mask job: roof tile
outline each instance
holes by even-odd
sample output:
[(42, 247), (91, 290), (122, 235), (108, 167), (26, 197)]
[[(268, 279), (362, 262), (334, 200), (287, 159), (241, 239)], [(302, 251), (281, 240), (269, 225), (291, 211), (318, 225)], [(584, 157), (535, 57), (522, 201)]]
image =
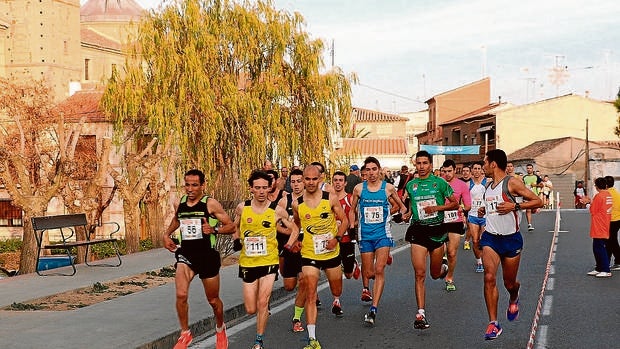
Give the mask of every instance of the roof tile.
[(396, 155), (407, 154), (407, 146), (405, 138), (383, 139), (361, 138), (343, 138), (343, 147), (336, 152), (339, 153), (350, 153), (355, 152), (364, 155)]
[(387, 122), (404, 121), (408, 121), (409, 119), (405, 117), (402, 117), (396, 114), (392, 114), (356, 107), (352, 108), (352, 113), (355, 122)]
[(108, 120), (100, 107), (100, 102), (103, 95), (103, 90), (83, 90), (77, 92), (60, 103), (56, 108), (56, 112), (60, 112), (64, 113), (64, 119), (68, 122), (79, 122), (82, 117), (86, 118), (85, 122), (107, 122)]

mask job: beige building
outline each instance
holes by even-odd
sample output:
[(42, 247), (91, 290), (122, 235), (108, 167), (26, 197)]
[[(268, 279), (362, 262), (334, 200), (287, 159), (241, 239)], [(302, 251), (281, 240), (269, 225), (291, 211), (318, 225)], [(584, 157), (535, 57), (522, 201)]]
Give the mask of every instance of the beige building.
[(0, 1), (0, 76), (19, 79), (27, 78), (44, 79), (48, 82), (57, 102), (66, 98), (74, 91), (100, 84), (109, 77), (115, 65), (121, 65), (124, 61), (122, 54), (122, 43), (126, 41), (127, 33), (131, 30), (130, 23), (138, 21), (145, 11), (133, 0), (108, 1), (104, 0), (89, 0), (80, 8), (80, 0), (47, 1), (20, 1)]
[(417, 135), (422, 133), (426, 131), (428, 120), (429, 122), (429, 109), (414, 112), (400, 113), (399, 115), (408, 119), (406, 127), (407, 152), (410, 156), (415, 154), (419, 149), (419, 147)]
[[(94, 90), (103, 86), (115, 67), (124, 65), (123, 48), (128, 33), (136, 28), (131, 24), (139, 21), (145, 11), (133, 0), (89, 0), (80, 8), (80, 0), (43, 0), (39, 1), (21, 0), (0, 0), (0, 76), (5, 78), (26, 79), (45, 79), (53, 93), (56, 101), (63, 101), (60, 106), (68, 121), (77, 120), (82, 116), (88, 117), (80, 141), (91, 142), (100, 146), (102, 137), (111, 135), (111, 126), (99, 111), (98, 105), (102, 92)], [(21, 237), (22, 213), (20, 209), (12, 205), (6, 190), (0, 190), (0, 238)], [(105, 214), (104, 221), (116, 221), (123, 224), (122, 202), (115, 199)], [(63, 204), (54, 198), (49, 207), (50, 213), (62, 213)], [(118, 154), (112, 154), (110, 164), (119, 164)]]
[(562, 96), (548, 99), (533, 103), (497, 111), (495, 115), (495, 124), (496, 146), (509, 154), (534, 142), (544, 140), (565, 137), (586, 138), (586, 120), (589, 120), (588, 140), (593, 141), (604, 141), (613, 140), (619, 138), (614, 133), (614, 127), (617, 126), (618, 113), (613, 103), (596, 100), (572, 94)]
[(373, 156), (379, 160), (383, 168), (394, 169), (399, 168), (408, 159), (406, 138), (407, 132), (407, 123), (409, 119), (395, 114), (386, 113), (368, 109), (354, 107), (352, 111), (351, 122), (351, 131), (355, 138), (343, 138), (338, 142), (334, 155), (347, 157), (350, 163), (361, 165), (366, 157)]
[[(526, 173), (526, 164), (532, 164), (535, 170), (540, 171), (541, 176), (548, 175), (553, 184), (553, 191), (560, 194), (560, 200), (563, 204), (561, 208), (573, 208), (573, 192), (576, 181), (582, 181), (587, 177), (587, 185), (589, 192), (593, 193), (593, 178), (610, 175), (614, 177), (616, 182), (620, 182), (620, 141), (589, 141), (588, 153), (589, 152), (588, 160), (586, 160), (586, 144), (584, 139), (573, 137), (562, 137), (560, 138), (537, 141), (514, 152), (508, 154), (508, 158), (514, 165), (516, 173)], [(588, 165), (586, 176), (586, 162)]]

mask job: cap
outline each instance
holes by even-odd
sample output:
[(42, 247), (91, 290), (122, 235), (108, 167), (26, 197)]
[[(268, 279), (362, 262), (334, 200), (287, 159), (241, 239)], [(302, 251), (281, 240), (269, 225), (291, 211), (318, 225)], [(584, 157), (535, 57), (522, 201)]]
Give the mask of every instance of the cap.
[(358, 171), (359, 169), (359, 167), (358, 166), (354, 164), (355, 165), (351, 165), (350, 167), (350, 171)]

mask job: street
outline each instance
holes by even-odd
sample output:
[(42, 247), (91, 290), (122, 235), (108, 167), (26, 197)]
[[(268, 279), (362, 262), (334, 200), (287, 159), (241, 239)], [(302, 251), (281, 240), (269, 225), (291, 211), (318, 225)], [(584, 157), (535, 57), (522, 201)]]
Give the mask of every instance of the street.
[[(498, 312), (503, 332), (497, 340), (485, 341), (483, 337), (488, 321), (483, 295), (483, 273), (474, 273), (474, 258), (472, 252), (460, 248), (455, 276), (456, 292), (445, 292), (443, 280), (432, 280), (428, 277), (426, 284), (426, 311), (431, 327), (425, 331), (414, 330), (412, 326), (416, 307), (413, 286), (413, 271), (410, 260), (408, 243), (393, 250), (394, 262), (386, 271), (386, 285), (374, 327), (367, 327), (362, 318), (370, 305), (360, 302), (361, 280), (344, 280), (344, 289), (341, 301), (345, 315), (336, 319), (331, 313), (331, 295), (326, 287), (319, 292), (323, 305), (319, 310), (316, 333), (323, 348), (480, 348), (527, 348), (531, 333), (533, 320), (538, 319), (532, 348), (616, 348), (619, 335), (608, 331), (609, 325), (620, 323), (617, 295), (620, 284), (620, 275), (607, 279), (597, 279), (585, 274), (592, 269), (594, 262), (589, 235), (589, 215), (587, 211), (564, 210), (558, 235), (556, 252), (551, 253), (555, 211), (545, 211), (534, 216), (534, 232), (523, 232), (525, 244), (519, 274), (521, 284), (520, 299), (520, 318), (510, 323), (504, 318), (508, 299), (499, 274), (498, 281), (500, 298)], [(293, 304), (289, 301), (273, 308), (265, 336), (265, 348), (302, 348), (306, 345), (307, 332), (295, 333), (291, 331)], [(250, 348), (253, 342), (255, 333), (254, 317), (228, 328), (230, 348)], [(214, 337), (193, 343), (192, 348), (214, 348)], [(394, 225), (395, 237), (404, 236), (405, 225)], [(543, 282), (548, 274), (544, 298), (540, 298)], [(547, 274), (547, 264), (551, 255), (551, 262)]]

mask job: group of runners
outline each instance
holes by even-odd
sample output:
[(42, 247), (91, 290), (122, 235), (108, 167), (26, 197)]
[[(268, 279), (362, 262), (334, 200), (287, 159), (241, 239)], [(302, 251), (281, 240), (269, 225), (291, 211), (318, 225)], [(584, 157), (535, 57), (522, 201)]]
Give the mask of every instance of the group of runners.
[[(541, 201), (517, 179), (506, 175), (506, 154), (498, 149), (486, 153), (482, 169), (490, 181), (483, 185), (482, 197), (475, 196), (465, 182), (455, 181), (455, 162), (445, 161), (443, 178), (433, 175), (432, 156), (424, 151), (417, 152), (414, 158), (418, 176), (407, 183), (402, 198), (394, 186), (384, 181), (380, 163), (375, 157), (367, 157), (364, 162), (364, 181), (356, 185), (350, 195), (345, 192), (346, 174), (337, 170), (332, 176), (332, 185), (325, 185), (324, 168), (319, 162), (290, 171), (291, 191), (274, 196), (274, 175), (264, 171), (254, 171), (247, 180), (253, 198), (238, 204), (233, 222), (217, 200), (204, 195), (204, 174), (196, 169), (185, 173), (185, 195), (181, 198), (176, 214), (164, 234), (165, 247), (176, 253), (176, 305), (181, 331), (176, 348), (185, 348), (193, 341), (188, 322), (188, 291), (191, 280), (197, 273), (203, 283), (208, 302), (212, 306), (216, 321), (216, 349), (228, 348), (222, 301), (219, 297), (219, 254), (215, 248), (215, 234), (233, 234), (235, 248), (239, 250), (239, 276), (242, 280), (245, 309), (248, 314), (256, 314), (256, 335), (252, 349), (262, 349), (269, 312), (269, 302), (274, 283), (281, 274), (286, 290), (297, 289), (292, 324), (293, 332), (308, 331), (308, 343), (303, 349), (321, 349), (317, 336), (317, 288), (321, 271), (325, 273), (333, 297), (331, 311), (336, 317), (344, 314), (340, 298), (343, 286), (342, 276), (359, 278), (360, 267), (355, 257), (355, 243), (359, 247), (363, 285), (361, 299), (372, 303), (363, 320), (369, 326), (374, 326), (385, 284), (385, 269), (391, 257), (390, 250), (394, 243), (391, 232), (392, 215), (410, 223), (404, 239), (411, 244), (411, 259), (415, 276), (415, 293), (418, 310), (414, 320), (414, 329), (425, 329), (430, 326), (425, 311), (425, 284), (428, 259), (432, 279), (445, 278), (447, 291), (457, 290), (453, 280), (456, 255), (465, 222), (464, 213), (469, 210), (470, 216), (486, 220), (481, 225), (481, 234), (473, 234), (474, 251), (479, 248), (481, 267), (485, 274), (484, 294), (490, 322), (485, 333), (485, 339), (496, 339), (502, 331), (497, 318), (498, 291), (495, 278), (499, 265), (503, 268), (504, 284), (510, 295), (507, 317), (512, 321), (518, 316), (518, 298), (519, 284), (516, 279), (523, 240), (519, 232), (520, 210), (541, 207)], [(180, 230), (180, 247), (171, 237)], [(304, 311), (306, 322), (304, 330), (301, 317)]]

